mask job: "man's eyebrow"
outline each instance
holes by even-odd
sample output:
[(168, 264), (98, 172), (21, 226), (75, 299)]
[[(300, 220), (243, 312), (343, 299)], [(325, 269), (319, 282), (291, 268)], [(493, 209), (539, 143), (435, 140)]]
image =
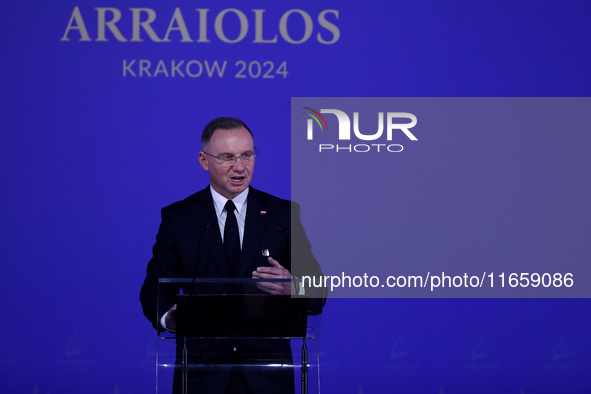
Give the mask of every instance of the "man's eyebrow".
[[(223, 153), (219, 153), (218, 156), (234, 156), (234, 153), (228, 152), (221, 152)], [(250, 153), (250, 154), (254, 153), (254, 149), (250, 149), (250, 150), (245, 151), (240, 154), (241, 155), (247, 154)]]

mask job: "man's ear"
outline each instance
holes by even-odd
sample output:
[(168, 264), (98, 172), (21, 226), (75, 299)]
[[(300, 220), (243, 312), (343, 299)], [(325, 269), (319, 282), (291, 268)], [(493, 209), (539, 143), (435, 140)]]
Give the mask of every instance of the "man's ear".
[(199, 154), (199, 162), (202, 167), (205, 171), (208, 171), (209, 169), (208, 165), (207, 156), (203, 151), (200, 151)]

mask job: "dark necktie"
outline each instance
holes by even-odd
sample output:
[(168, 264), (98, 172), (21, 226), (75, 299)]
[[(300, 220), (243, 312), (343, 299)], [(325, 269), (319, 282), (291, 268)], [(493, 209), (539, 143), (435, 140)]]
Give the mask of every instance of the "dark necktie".
[(237, 278), (241, 251), (240, 246), (240, 240), (237, 220), (234, 212), (236, 207), (232, 200), (228, 200), (225, 205), (225, 209), (227, 214), (224, 229), (224, 249), (229, 269), (230, 275)]

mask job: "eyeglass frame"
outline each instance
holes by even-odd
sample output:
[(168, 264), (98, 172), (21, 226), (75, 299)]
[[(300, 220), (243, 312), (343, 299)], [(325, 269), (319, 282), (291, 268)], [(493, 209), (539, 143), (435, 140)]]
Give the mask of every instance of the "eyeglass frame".
[[(245, 162), (243, 158), (244, 154), (243, 154), (239, 156), (232, 155), (233, 160), (234, 158), (234, 163), (226, 165), (229, 167), (234, 167), (232, 166), (236, 165), (238, 159), (240, 158), (240, 161), (241, 159), (243, 165), (246, 165), (246, 163), (251, 163), (248, 159), (245, 164)], [(222, 158), (211, 154), (203, 150), (201, 151), (208, 156), (210, 156), (219, 160), (220, 160), (222, 165), (226, 163), (231, 163), (231, 160), (225, 160)], [(253, 160), (258, 157), (258, 152), (255, 146), (254, 148), (253, 146), (254, 150), (252, 153), (252, 158)]]

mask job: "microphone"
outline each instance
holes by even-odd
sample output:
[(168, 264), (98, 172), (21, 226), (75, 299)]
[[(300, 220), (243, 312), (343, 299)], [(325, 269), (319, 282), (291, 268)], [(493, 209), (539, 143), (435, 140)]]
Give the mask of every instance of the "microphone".
[[(206, 222), (200, 226), (200, 233), (199, 242), (197, 248), (196, 256), (198, 258), (202, 240), (203, 236), (203, 233), (207, 230), (209, 226), (209, 222)], [(198, 264), (195, 264), (195, 266), (191, 287), (190, 295), (193, 295), (196, 276), (196, 272), (197, 270)]]

